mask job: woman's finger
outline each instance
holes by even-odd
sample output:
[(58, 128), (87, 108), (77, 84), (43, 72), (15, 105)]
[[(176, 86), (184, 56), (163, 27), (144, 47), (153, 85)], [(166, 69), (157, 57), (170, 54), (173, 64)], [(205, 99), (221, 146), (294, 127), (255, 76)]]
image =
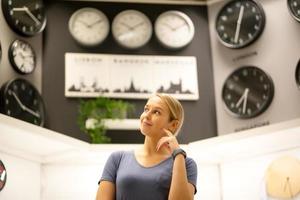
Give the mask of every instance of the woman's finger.
[(158, 151), (164, 144), (168, 145), (169, 141), (169, 137), (163, 137), (158, 141), (156, 149)]
[(167, 136), (172, 137), (170, 136), (174, 136), (172, 132), (171, 131), (167, 129), (163, 129)]

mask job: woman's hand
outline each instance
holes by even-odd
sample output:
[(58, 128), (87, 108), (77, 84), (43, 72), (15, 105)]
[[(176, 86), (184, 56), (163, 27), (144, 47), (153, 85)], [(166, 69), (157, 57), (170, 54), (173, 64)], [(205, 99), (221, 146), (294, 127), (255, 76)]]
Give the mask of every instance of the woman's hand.
[(157, 152), (158, 151), (163, 147), (167, 148), (170, 154), (176, 149), (180, 148), (180, 147), (176, 138), (172, 133), (172, 132), (166, 129), (163, 129), (166, 134), (166, 136), (162, 137), (158, 142), (156, 148)]

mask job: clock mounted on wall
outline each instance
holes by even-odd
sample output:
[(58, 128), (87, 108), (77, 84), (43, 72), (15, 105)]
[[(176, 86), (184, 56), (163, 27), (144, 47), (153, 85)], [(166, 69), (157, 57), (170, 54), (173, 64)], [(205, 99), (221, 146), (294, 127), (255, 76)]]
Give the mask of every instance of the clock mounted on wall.
[(34, 50), (32, 46), (28, 43), (22, 40), (18, 40), (13, 41), (9, 48), (9, 59), (11, 64), (16, 71), (21, 74), (28, 74), (33, 72), (36, 66), (36, 55)]
[(299, 89), (300, 87), (300, 60), (299, 58), (298, 64), (297, 64), (295, 73), (296, 83)]
[(291, 14), (294, 18), (296, 20), (299, 22), (300, 22), (300, 0), (287, 0), (287, 4), (290, 12)]
[(137, 10), (124, 10), (114, 17), (112, 24), (112, 32), (113, 36), (117, 43), (124, 47), (128, 49), (136, 49), (141, 47), (145, 45), (151, 38), (153, 30), (151, 21), (149, 19), (145, 14)]
[(263, 70), (253, 66), (246, 66), (238, 69), (233, 72), (226, 80), (223, 87), (222, 94), (222, 98), (226, 108), (233, 116), (240, 118), (252, 118), (257, 116), (261, 114), (268, 108), (271, 103), (273, 99), (274, 93), (274, 87), (273, 82), (270, 76), (266, 74)]
[(167, 11), (159, 15), (155, 22), (155, 33), (158, 40), (162, 45), (170, 49), (179, 49), (189, 44), (192, 40), (193, 39), (195, 30), (193, 22), (189, 16), (184, 13), (180, 11), (170, 10), (172, 11)]
[(1, 88), (0, 92), (1, 96), (0, 101), (0, 112), (6, 115), (28, 122), (36, 125), (43, 126), (45, 119), (45, 108), (43, 100), (41, 96), (35, 87), (31, 83), (24, 79), (19, 78), (8, 81)]
[(251, 0), (235, 0), (228, 3), (220, 10), (216, 19), (216, 29), (217, 35), (222, 44), (230, 48), (241, 48), (249, 45), (257, 39), (264, 30), (265, 22), (265, 16), (264, 11), (261, 5), (257, 1)]
[(73, 13), (69, 20), (69, 30), (72, 36), (75, 40), (76, 41), (83, 46), (91, 47), (94, 46), (101, 44), (106, 38), (108, 36), (110, 27), (108, 18), (106, 16), (103, 12), (99, 10), (94, 8), (86, 7), (87, 8), (82, 8), (78, 10)]
[(3, 189), (6, 183), (7, 175), (6, 169), (2, 161), (0, 159), (0, 191)]
[(45, 27), (46, 23), (46, 17), (45, 12), (44, 5), (42, 0), (2, 0), (2, 10), (5, 18), (10, 27), (15, 31), (20, 34), (26, 36), (33, 36), (37, 34), (38, 33), (42, 32)]

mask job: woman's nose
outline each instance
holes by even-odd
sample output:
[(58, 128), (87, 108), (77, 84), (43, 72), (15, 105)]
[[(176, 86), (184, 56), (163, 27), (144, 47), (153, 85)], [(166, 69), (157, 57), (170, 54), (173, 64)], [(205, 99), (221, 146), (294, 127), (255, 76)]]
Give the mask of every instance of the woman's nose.
[(151, 113), (152, 112), (148, 111), (144, 113), (146, 118), (149, 119), (151, 115)]

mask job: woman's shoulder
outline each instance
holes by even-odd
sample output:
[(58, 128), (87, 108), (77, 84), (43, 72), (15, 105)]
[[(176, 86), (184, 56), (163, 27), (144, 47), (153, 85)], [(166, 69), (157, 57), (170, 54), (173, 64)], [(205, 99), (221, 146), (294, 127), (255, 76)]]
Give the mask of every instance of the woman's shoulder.
[(131, 155), (133, 152), (134, 151), (127, 151), (121, 150), (119, 151), (115, 151), (111, 153), (110, 157), (117, 159), (121, 159), (122, 157)]

